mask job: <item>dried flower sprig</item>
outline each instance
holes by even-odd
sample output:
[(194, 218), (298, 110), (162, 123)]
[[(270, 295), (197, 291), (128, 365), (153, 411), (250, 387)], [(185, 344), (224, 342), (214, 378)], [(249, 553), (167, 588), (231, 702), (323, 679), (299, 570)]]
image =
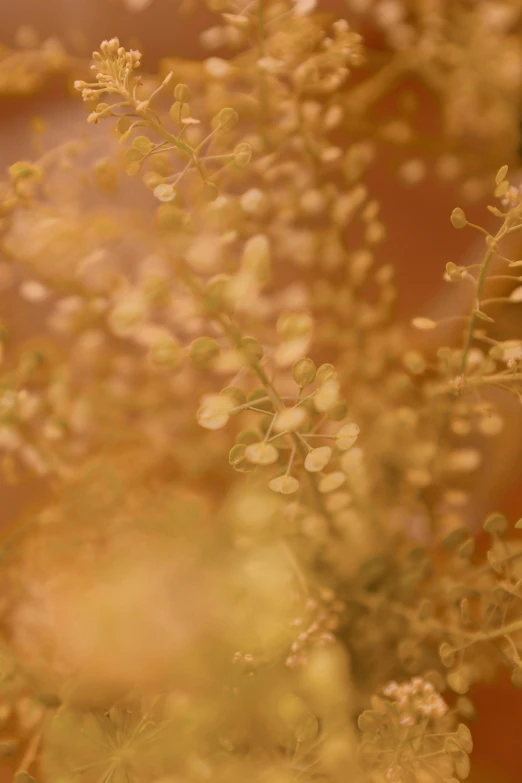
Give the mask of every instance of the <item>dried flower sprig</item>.
[[(27, 466), (53, 494), (53, 501), (9, 537), (3, 550), (5, 663), (2, 700), (28, 727), (21, 780), (39, 767), (45, 781), (71, 776), (83, 780), (239, 779), (376, 783), (465, 779), (469, 769), (470, 734), (456, 719), (471, 717), (471, 686), (504, 665), (520, 684), (519, 541), (503, 538), (508, 523), (497, 514), (485, 521), (492, 542), (485, 560), (476, 555), (465, 517), (489, 438), (499, 436), (506, 422), (492, 388), (519, 395), (520, 342), (492, 331), (493, 305), (519, 303), (518, 283), (506, 297), (489, 295), (500, 262), (517, 271), (502, 243), (521, 227), (519, 190), (502, 167), (496, 181), (498, 233), (469, 224), (462, 208), (452, 212), (452, 224), (485, 234), (486, 254), (479, 265), (447, 264), (446, 279), (474, 291), (460, 344), (441, 345), (436, 355), (392, 324), (396, 297), (392, 265), (378, 260), (387, 231), (367, 176), (386, 143), (405, 148), (399, 175), (413, 186), (427, 170), (407, 99), (393, 122), (376, 123), (371, 113), (402, 73), (415, 72), (445, 96), (475, 36), (461, 35), (463, 20), (477, 33), (480, 9), (400, 10), (390, 33), (398, 52), (375, 61), (346, 21), (319, 16), (314, 1), (261, 0), (240, 6), (230, 0), (208, 0), (217, 22), (201, 38), (209, 50), (233, 46), (231, 59), (211, 56), (199, 64), (166, 61), (158, 78), (139, 77), (140, 53), (106, 40), (94, 55), (95, 80), (75, 83), (92, 108), (90, 125), (116, 125), (116, 153), (97, 126), (93, 153), (71, 144), (35, 161), (14, 163), (2, 191), (1, 246), (10, 264), (4, 276), (37, 318), (47, 341), (17, 349), (2, 331), (0, 438), (3, 474), (22, 481)], [(472, 161), (446, 149), (445, 174), (465, 177)], [(439, 321), (420, 315), (412, 326), (437, 338)], [(351, 71), (365, 64), (369, 71), (351, 83)], [(141, 173), (145, 191), (125, 179)], [(138, 209), (129, 212), (126, 199), (136, 194)]]

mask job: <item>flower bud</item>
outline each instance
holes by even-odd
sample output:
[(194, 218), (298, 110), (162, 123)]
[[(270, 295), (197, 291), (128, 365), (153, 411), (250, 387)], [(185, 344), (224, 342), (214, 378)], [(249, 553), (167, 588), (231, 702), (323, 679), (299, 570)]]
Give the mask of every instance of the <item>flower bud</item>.
[(360, 432), (359, 426), (355, 423), (351, 422), (344, 425), (338, 432), (336, 436), (336, 443), (339, 450), (346, 451), (351, 448), (357, 440)]
[(214, 118), (212, 123), (214, 128), (222, 128), (226, 130), (232, 130), (237, 126), (239, 119), (238, 113), (233, 108), (223, 108)]
[(456, 207), (453, 211), (450, 218), (452, 225), (457, 229), (461, 229), (467, 226), (468, 222), (465, 215), (464, 211), (460, 208)]
[(174, 90), (174, 96), (176, 101), (184, 104), (189, 102), (191, 95), (189, 87), (185, 84), (179, 83), (181, 84), (177, 84)]
[(311, 450), (306, 457), (304, 464), (305, 469), (310, 472), (320, 472), (329, 463), (332, 453), (332, 448), (325, 446), (323, 447), (319, 447)]
[(252, 148), (247, 142), (243, 142), (238, 144), (234, 152), (234, 161), (236, 165), (242, 168), (246, 166), (250, 163), (252, 156)]
[(284, 475), (271, 480), (268, 485), (271, 490), (283, 494), (291, 494), (295, 492), (299, 489), (299, 481), (292, 476)]
[(316, 368), (312, 359), (308, 358), (301, 358), (293, 365), (292, 372), (294, 380), (300, 388), (302, 388), (310, 384), (315, 380), (316, 374)]
[(245, 457), (254, 464), (261, 465), (270, 465), (277, 461), (279, 455), (277, 449), (271, 444), (263, 442), (258, 442), (248, 445), (245, 449)]
[(220, 349), (216, 341), (208, 337), (199, 337), (190, 344), (189, 351), (189, 356), (190, 360), (195, 367), (202, 370), (207, 369), (215, 358), (219, 355)]

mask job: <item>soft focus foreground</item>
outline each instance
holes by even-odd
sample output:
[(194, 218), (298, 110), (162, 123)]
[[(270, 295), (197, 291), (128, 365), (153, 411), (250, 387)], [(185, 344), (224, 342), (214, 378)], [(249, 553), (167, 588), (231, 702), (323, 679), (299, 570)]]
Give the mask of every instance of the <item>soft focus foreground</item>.
[[(468, 778), (475, 711), (483, 685), (507, 677), (515, 688), (522, 683), (521, 535), (494, 504), (519, 455), (522, 360), (518, 237), (522, 222), (521, 194), (505, 163), (516, 165), (522, 87), (521, 18), (518, 3), (348, 2), (345, 21), (331, 3), (213, 0), (183, 5), (192, 39), (201, 26), (194, 60), (179, 59), (181, 46), (142, 52), (110, 37), (86, 61), (79, 36), (41, 42), (30, 27), (18, 29), (15, 49), (3, 51), (1, 90), (14, 97), (66, 81), (87, 112), (35, 103), (49, 120), (34, 119), (19, 160), (10, 160), (1, 195), (1, 284), (5, 291), (0, 442), (7, 525), (2, 559), (2, 750), (16, 780), (88, 783), (258, 780), (375, 783), (451, 783)], [(439, 260), (446, 287), (441, 303), (400, 323), (392, 257), (414, 243), (419, 266), (437, 255), (422, 239), (436, 233), (444, 188), (451, 188), (462, 206), (439, 218), (459, 232)], [(478, 748), (477, 780), (510, 780), (505, 759), (489, 757)], [(410, 285), (425, 275), (397, 259), (403, 312), (416, 301)], [(411, 213), (384, 200), (389, 180), (410, 191)], [(154, 4), (128, 3), (130, 12), (154, 13)], [(431, 93), (432, 115), (419, 108), (419, 98)], [(473, 240), (478, 243), (467, 262), (461, 252)], [(414, 208), (424, 192), (425, 212)]]

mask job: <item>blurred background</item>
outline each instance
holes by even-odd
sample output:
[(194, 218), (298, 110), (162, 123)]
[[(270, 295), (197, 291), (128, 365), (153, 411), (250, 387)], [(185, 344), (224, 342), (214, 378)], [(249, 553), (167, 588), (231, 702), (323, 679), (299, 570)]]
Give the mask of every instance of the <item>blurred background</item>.
[[(100, 41), (117, 35), (125, 46), (142, 50), (144, 70), (154, 71), (162, 57), (170, 56), (198, 60), (208, 55), (200, 45), (199, 35), (212, 18), (202, 2), (197, 5), (179, 0), (89, 0), (0, 0), (0, 44), (14, 48), (55, 37), (80, 63), (87, 62)], [(414, 186), (396, 176), (392, 161), (383, 156), (372, 170), (369, 185), (382, 206), (382, 216), (389, 233), (380, 253), (396, 265), (399, 291), (399, 317), (406, 322), (413, 315), (457, 311), (465, 305), (443, 288), (442, 275), (447, 261), (458, 262), (477, 251), (472, 232), (454, 232), (448, 217), (461, 198), (456, 183), (442, 180), (430, 172)], [(31, 159), (34, 117), (46, 120), (51, 141), (69, 135), (73, 126), (84, 127), (86, 111), (78, 95), (72, 92), (70, 80), (60, 73), (48, 75), (35, 94), (10, 95), (8, 89), (0, 90), (0, 164), (3, 170), (15, 159)], [(474, 727), (473, 782), (518, 783), (522, 778), (522, 757), (517, 736), (522, 716), (522, 700), (508, 682), (478, 689), (473, 695), (479, 713)], [(515, 521), (522, 513), (522, 486), (519, 453), (512, 443), (491, 458), (502, 480), (492, 480), (493, 487), (477, 488), (478, 506), (483, 493), (496, 492), (497, 507)], [(436, 96), (416, 79), (406, 78), (378, 106), (379, 113), (393, 115), (399, 95), (406, 90), (418, 101), (418, 119), (427, 134), (436, 138), (441, 132), (440, 107)], [(42, 491), (35, 485), (33, 498), (12, 487), (0, 487), (2, 525), (11, 524), (15, 518), (43, 500)], [(16, 340), (35, 332), (35, 324), (28, 322), (9, 295), (0, 291), (1, 314)], [(488, 218), (483, 197), (465, 205), (468, 219), (483, 225)], [(351, 20), (357, 30), (360, 26), (376, 50), (383, 46), (381, 32), (367, 22)], [(349, 8), (340, 0), (322, 0), (319, 7), (350, 19)], [(517, 443), (521, 440), (518, 417), (512, 433)], [(7, 768), (1, 780), (10, 780)]]

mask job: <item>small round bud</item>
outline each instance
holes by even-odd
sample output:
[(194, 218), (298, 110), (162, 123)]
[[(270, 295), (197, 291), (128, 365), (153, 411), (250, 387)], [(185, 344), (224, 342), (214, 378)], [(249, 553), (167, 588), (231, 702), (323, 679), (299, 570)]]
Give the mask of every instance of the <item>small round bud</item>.
[(252, 148), (247, 142), (243, 142), (238, 144), (234, 152), (234, 161), (236, 165), (242, 168), (247, 166), (250, 162), (252, 157)]
[(332, 378), (323, 382), (315, 394), (313, 400), (315, 409), (320, 413), (326, 413), (338, 402), (340, 390), (340, 385), (337, 379)]
[(181, 103), (180, 101), (176, 101), (172, 105), (169, 110), (169, 116), (176, 124), (180, 125), (186, 119), (190, 117), (190, 107), (188, 103)]
[[(499, 183), (495, 189), (494, 194), (495, 198), (501, 198), (505, 196), (510, 189), (510, 183), (506, 180), (504, 180)], [(515, 192), (513, 195), (515, 195), (516, 191)]]
[[(160, 201), (165, 202), (169, 202), (173, 201), (176, 197), (176, 192), (174, 188), (171, 184), (164, 183), (162, 184), (158, 184), (154, 189), (154, 196)], [(159, 175), (155, 175), (156, 177)]]
[(310, 384), (315, 380), (316, 374), (316, 369), (315, 364), (311, 358), (301, 358), (293, 365), (292, 372), (294, 380), (300, 388), (302, 388)]
[(185, 84), (181, 83), (177, 84), (174, 90), (174, 96), (176, 101), (182, 103), (189, 103), (191, 95), (189, 87)]
[(210, 337), (199, 337), (190, 344), (189, 351), (189, 356), (190, 360), (195, 367), (202, 370), (207, 369), (215, 358), (219, 355), (220, 351), (218, 343)]
[(496, 185), (499, 185), (504, 181), (508, 171), (508, 166), (504, 164), (498, 171), (496, 175), (495, 181)]
[(453, 648), (447, 643), (442, 643), (439, 649), (439, 655), (442, 662), (444, 666), (448, 667), (452, 666), (455, 660), (455, 652)]
[(508, 529), (509, 525), (507, 519), (502, 513), (494, 512), (487, 517), (483, 525), (484, 531), (490, 535), (503, 535)]
[(139, 152), (143, 154), (147, 154), (153, 146), (151, 140), (144, 136), (139, 136), (134, 139), (132, 143), (132, 147)]
[(132, 123), (129, 117), (124, 116), (119, 118), (116, 124), (115, 129), (118, 134), (124, 134), (129, 130)]
[(223, 395), (210, 394), (203, 397), (197, 413), (197, 420), (200, 425), (207, 429), (219, 429), (223, 427), (227, 424), (231, 412), (235, 406), (232, 399)]
[(283, 494), (291, 494), (295, 492), (299, 489), (299, 481), (292, 476), (284, 475), (271, 480), (268, 485), (271, 490)]
[(320, 480), (318, 489), (322, 493), (326, 494), (334, 491), (340, 487), (346, 480), (346, 475), (341, 471), (336, 471), (326, 475)]
[(332, 453), (332, 448), (325, 446), (312, 449), (305, 458), (304, 466), (307, 471), (312, 472), (320, 472), (329, 463)]
[(212, 313), (222, 310), (226, 310), (227, 304), (227, 290), (230, 278), (226, 275), (220, 274), (209, 280), (205, 289), (205, 305), (208, 311)]
[(340, 399), (330, 408), (328, 409), (327, 414), (328, 418), (332, 421), (340, 422), (346, 418), (347, 412), (347, 405), (346, 401)]
[(457, 229), (461, 229), (467, 226), (468, 222), (465, 215), (464, 211), (460, 208), (456, 207), (453, 211), (450, 218), (452, 225)]
[(222, 128), (226, 130), (232, 130), (237, 126), (239, 119), (238, 113), (233, 108), (223, 108), (214, 118), (212, 123), (214, 128)]
[(245, 392), (241, 389), (237, 387), (233, 386), (223, 388), (220, 394), (230, 397), (234, 401), (234, 405), (239, 407), (246, 403), (246, 396)]
[(359, 426), (355, 423), (351, 422), (344, 425), (338, 432), (336, 436), (336, 443), (339, 450), (346, 451), (351, 448), (357, 440), (360, 432)]
[(169, 157), (163, 153), (158, 153), (151, 156), (150, 161), (150, 168), (155, 172), (165, 177), (172, 175), (173, 171)]
[(282, 313), (277, 320), (276, 328), (279, 335), (283, 340), (290, 340), (299, 337), (308, 336), (311, 332), (313, 328), (313, 321), (310, 315), (306, 313)]
[(326, 381), (337, 377), (337, 373), (334, 366), (328, 363), (326, 363), (319, 366), (317, 373), (316, 379), (319, 386), (326, 382)]
[(264, 351), (262, 346), (255, 338), (247, 337), (241, 341), (241, 352), (244, 358), (244, 361), (249, 365), (258, 362), (263, 356)]
[(403, 363), (407, 369), (414, 374), (422, 374), (426, 368), (426, 362), (424, 358), (420, 352), (412, 350), (407, 352), (403, 357)]
[(99, 117), (106, 117), (112, 115), (112, 108), (109, 104), (105, 103), (100, 103), (96, 105), (95, 111)]
[(274, 425), (274, 432), (294, 431), (300, 428), (305, 422), (307, 417), (306, 410), (302, 407), (296, 407), (292, 408), (284, 408), (278, 412)]
[(202, 201), (206, 203), (210, 203), (216, 200), (219, 194), (218, 187), (212, 182), (208, 181), (203, 183), (199, 191), (199, 195)]
[(164, 184), (163, 181), (163, 177), (159, 174), (153, 171), (148, 171), (143, 176), (143, 182), (149, 189), (154, 190), (160, 185)]
[(156, 341), (150, 348), (149, 355), (150, 361), (153, 366), (159, 369), (166, 370), (175, 370), (181, 365), (183, 358), (183, 351), (178, 341), (171, 337), (165, 336)]
[(446, 265), (446, 273), (448, 277), (451, 282), (459, 282), (463, 277), (465, 270), (458, 266), (453, 262), (448, 262)]
[(187, 223), (187, 215), (180, 209), (169, 203), (165, 203), (160, 206), (156, 212), (156, 218), (159, 228), (169, 231), (179, 229)]
[(245, 457), (254, 464), (261, 465), (269, 465), (274, 463), (277, 461), (279, 454), (276, 448), (271, 444), (263, 442), (259, 442), (248, 445), (245, 449)]

